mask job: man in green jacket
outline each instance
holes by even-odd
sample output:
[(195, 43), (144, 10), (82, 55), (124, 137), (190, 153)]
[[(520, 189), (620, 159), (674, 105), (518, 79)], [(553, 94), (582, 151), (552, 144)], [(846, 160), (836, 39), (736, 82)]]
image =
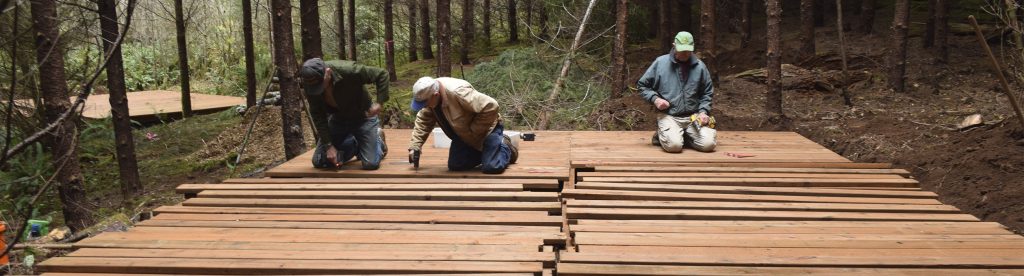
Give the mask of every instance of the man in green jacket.
[[(301, 76), (312, 119), (319, 137), (312, 161), (316, 168), (336, 168), (356, 156), (362, 162), (362, 169), (375, 170), (379, 168), (381, 161), (387, 153), (387, 148), (377, 115), (381, 109), (381, 105), (389, 99), (389, 81), (387, 71), (380, 68), (361, 65), (351, 61), (340, 60), (324, 61), (319, 58), (313, 58), (304, 62), (299, 74)], [(375, 84), (377, 101), (374, 103), (363, 85)]]
[(663, 113), (659, 118), (657, 131), (652, 139), (652, 144), (661, 146), (664, 151), (672, 153), (681, 153), (685, 144), (701, 152), (712, 152), (716, 146), (716, 132), (713, 119), (708, 115), (711, 111), (714, 89), (710, 73), (704, 63), (693, 54), (694, 44), (693, 36), (687, 32), (679, 32), (675, 37), (670, 53), (657, 58), (637, 82), (641, 97)]

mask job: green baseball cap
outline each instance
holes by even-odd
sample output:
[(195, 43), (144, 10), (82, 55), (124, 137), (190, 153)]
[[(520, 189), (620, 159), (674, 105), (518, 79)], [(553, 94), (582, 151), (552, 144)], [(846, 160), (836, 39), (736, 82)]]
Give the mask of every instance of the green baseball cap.
[(688, 32), (683, 31), (678, 33), (675, 37), (673, 43), (676, 51), (694, 51), (694, 40), (692, 35)]

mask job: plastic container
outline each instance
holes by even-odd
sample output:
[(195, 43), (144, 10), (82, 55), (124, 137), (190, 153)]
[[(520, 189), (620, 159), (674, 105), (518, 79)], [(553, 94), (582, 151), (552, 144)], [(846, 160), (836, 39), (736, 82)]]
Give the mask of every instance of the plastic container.
[(445, 134), (441, 128), (437, 127), (433, 129), (432, 134), (434, 138), (434, 148), (450, 148), (452, 140)]
[(513, 139), (520, 139), (521, 137), (521, 133), (517, 131), (506, 130), (502, 133)]
[(49, 233), (49, 227), (50, 221), (44, 220), (28, 220), (28, 226), (25, 231), (23, 239), (27, 241), (30, 240), (34, 240), (43, 237)]
[[(6, 243), (5, 237), (6, 225), (2, 222), (0, 222), (0, 248), (6, 248), (7, 244)], [(0, 266), (5, 266), (9, 264), (9, 257), (6, 255), (2, 256), (4, 257), (0, 257)]]

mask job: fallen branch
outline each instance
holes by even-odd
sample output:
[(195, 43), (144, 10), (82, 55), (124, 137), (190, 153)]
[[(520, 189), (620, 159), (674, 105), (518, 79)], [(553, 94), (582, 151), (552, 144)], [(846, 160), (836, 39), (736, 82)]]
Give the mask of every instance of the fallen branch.
[[(591, 0), (588, 6), (578, 29), (572, 45), (564, 60), (559, 76), (556, 80), (554, 87), (551, 92), (547, 101), (549, 103), (553, 103), (556, 99), (561, 90), (570, 67), (575, 51), (578, 47), (586, 27), (586, 24), (597, 1), (595, 0)], [(548, 129), (550, 109), (543, 110), (537, 127), (541, 130)]]
[(1002, 87), (1002, 91), (1009, 100), (1011, 105), (1014, 110), (1023, 130), (1024, 128), (1024, 115), (1018, 102), (1016, 97), (1012, 94), (1007, 80), (1003, 73), (1002, 68), (987, 43), (987, 41), (982, 33), (977, 21), (973, 15), (967, 17), (974, 28), (979, 42), (988, 55), (991, 63), (996, 72)]

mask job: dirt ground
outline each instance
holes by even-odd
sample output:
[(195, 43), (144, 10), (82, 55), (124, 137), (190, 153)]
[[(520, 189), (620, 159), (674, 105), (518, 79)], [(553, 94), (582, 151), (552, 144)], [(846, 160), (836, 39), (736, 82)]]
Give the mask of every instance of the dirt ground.
[[(938, 193), (942, 202), (953, 205), (984, 220), (999, 222), (1024, 234), (1024, 135), (1005, 95), (1001, 94), (991, 67), (973, 36), (951, 36), (950, 41), (951, 62), (947, 65), (936, 62), (930, 50), (922, 49), (920, 37), (912, 35), (909, 47), (907, 93), (894, 93), (885, 83), (885, 46), (890, 39), (888, 29), (878, 27), (874, 35), (848, 35), (850, 80), (848, 85), (854, 107), (845, 106), (839, 92), (829, 88), (842, 85), (835, 27), (822, 27), (817, 32), (817, 58), (799, 58), (795, 37), (784, 38), (784, 108), (789, 124), (772, 124), (764, 117), (765, 87), (763, 72), (747, 72), (765, 67), (763, 37), (754, 37), (763, 44), (739, 50), (727, 50), (719, 54), (720, 81), (716, 85), (713, 113), (721, 130), (782, 130), (795, 131), (856, 162), (891, 162), (896, 167), (910, 170), (923, 188)], [(607, 102), (594, 116), (600, 119), (636, 117), (640, 121), (609, 127), (613, 129), (654, 130), (656, 112), (635, 95)], [(646, 60), (631, 65), (630, 75), (635, 81), (655, 57), (665, 52), (657, 49), (641, 48), (631, 52), (626, 60)], [(957, 123), (970, 114), (982, 114), (985, 125), (963, 131), (955, 130)], [(726, 49), (736, 49), (736, 40), (724, 39)], [(1011, 83), (1012, 89), (1019, 93), (1021, 84)]]

